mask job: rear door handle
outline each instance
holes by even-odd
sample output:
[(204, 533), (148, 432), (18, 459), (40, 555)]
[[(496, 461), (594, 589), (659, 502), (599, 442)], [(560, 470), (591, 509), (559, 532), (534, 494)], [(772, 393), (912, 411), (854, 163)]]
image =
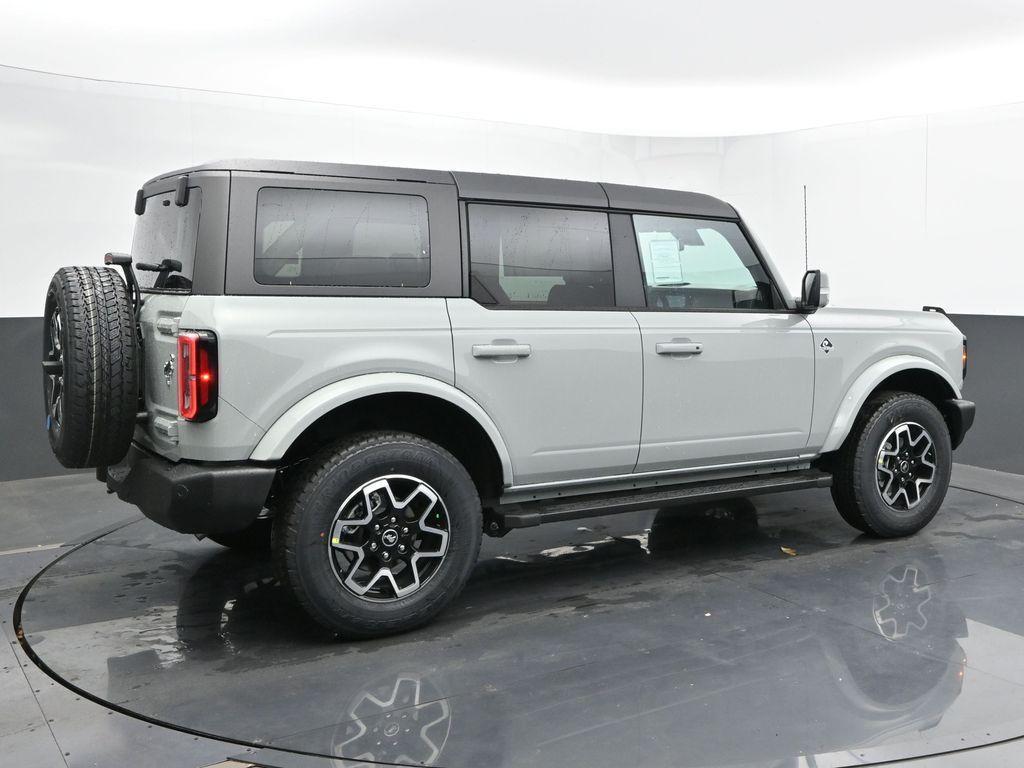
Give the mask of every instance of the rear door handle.
[(495, 343), (491, 344), (481, 344), (472, 346), (472, 354), (474, 358), (497, 359), (515, 359), (527, 357), (531, 354), (531, 347), (529, 344), (507, 343)]
[(703, 349), (703, 344), (698, 342), (673, 342), (660, 342), (656, 344), (656, 353), (660, 355), (697, 355), (702, 353)]

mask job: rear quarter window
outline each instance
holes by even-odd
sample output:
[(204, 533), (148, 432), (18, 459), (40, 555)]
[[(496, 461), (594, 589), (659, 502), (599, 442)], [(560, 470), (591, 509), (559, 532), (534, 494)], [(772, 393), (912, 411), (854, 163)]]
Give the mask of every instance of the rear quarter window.
[(344, 286), (363, 287), (424, 287), (430, 283), (430, 256), (427, 206), (425, 198), (413, 195), (309, 189), (267, 188), (259, 189), (257, 200), (254, 277), (259, 284), (270, 285)]

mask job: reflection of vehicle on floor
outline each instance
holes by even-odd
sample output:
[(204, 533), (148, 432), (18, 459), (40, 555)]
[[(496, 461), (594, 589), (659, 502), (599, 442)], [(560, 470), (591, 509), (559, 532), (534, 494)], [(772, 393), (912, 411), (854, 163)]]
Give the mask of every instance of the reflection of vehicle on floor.
[[(615, 587), (636, 558), (647, 558), (669, 584), (707, 562), (716, 568), (734, 551), (778, 551), (778, 540), (760, 528), (756, 507), (746, 499), (658, 511), (647, 533), (589, 541), (561, 558), (523, 551), (515, 559), (486, 563), (472, 594), (478, 610), (493, 614), (493, 634), (474, 639), (486, 647), (444, 650), (405, 638), (339, 647), (323, 635), (301, 659), (323, 657), (324, 670), (335, 679), (307, 703), (321, 719), (335, 723), (270, 744), (331, 754), (343, 765), (372, 760), (438, 765), (499, 764), (503, 749), (532, 750), (549, 765), (599, 745), (609, 762), (640, 756), (654, 765), (669, 757), (650, 750), (680, 750), (673, 724), (683, 720), (708, 726), (688, 728), (687, 763), (765, 761), (794, 745), (821, 753), (901, 739), (936, 726), (961, 691), (966, 660), (957, 639), (967, 634), (963, 613), (944, 596), (945, 570), (941, 557), (926, 544), (917, 544), (911, 557), (864, 549), (867, 563), (850, 568), (849, 598), (841, 610), (775, 617), (763, 623), (701, 641), (699, 632), (680, 636), (675, 644), (604, 665), (587, 665), (585, 674), (551, 686), (521, 685), (481, 691), (488, 677), (487, 645), (506, 635), (510, 619), (503, 614), (514, 592), (526, 590), (545, 603), (561, 580), (551, 577), (561, 571), (593, 566), (595, 587)], [(256, 674), (268, 665), (297, 664), (296, 647), (315, 634), (294, 624), (301, 614), (282, 614), (269, 564), (214, 550), (184, 582), (176, 623), (182, 663)], [(754, 712), (776, 711), (771, 731), (737, 740), (724, 739), (714, 724), (754, 718)], [(132, 662), (118, 694), (130, 695), (141, 665)], [(150, 687), (177, 668), (159, 669)], [(632, 620), (628, 611), (610, 625)]]
[[(252, 673), (277, 662), (278, 655), (291, 659), (298, 644), (332, 653), (338, 649), (329, 634), (318, 632), (305, 616), (279, 599), (279, 586), (268, 562), (241, 557), (235, 552), (214, 551), (183, 582), (176, 615), (176, 638), (183, 663), (228, 666), (234, 674)], [(270, 747), (296, 748), (334, 757), (337, 766), (365, 766), (365, 761), (435, 766), (446, 744), (454, 710), (439, 683), (441, 678), (417, 668), (417, 659), (411, 657), (400, 671), (383, 674), (358, 688), (350, 684), (344, 656), (328, 666), (347, 680), (344, 685), (339, 683), (328, 700), (317, 703), (317, 708), (327, 710), (336, 725), (291, 735), (283, 741), (266, 743)], [(472, 754), (475, 764), (492, 764), (497, 745), (501, 744), (501, 724), (491, 720), (486, 731), (477, 735), (478, 748)], [(141, 665), (137, 660), (112, 663), (112, 672), (124, 666), (135, 674)], [(480, 713), (491, 710), (491, 706), (477, 707)], [(112, 692), (114, 696), (124, 693), (120, 689)]]
[(680, 503), (829, 486), (840, 515), (853, 527), (879, 538), (912, 534), (931, 521), (945, 497), (954, 450), (973, 422), (974, 404), (960, 398), (966, 363), (966, 340), (944, 313), (830, 309), (826, 276), (811, 269), (793, 297), (733, 206), (706, 195), (587, 182), (328, 164), (231, 161), (166, 173), (146, 183), (136, 198), (137, 227), (131, 254), (108, 254), (108, 268), (68, 267), (55, 274), (46, 296), (43, 381), (50, 446), (67, 466), (94, 467), (109, 487), (161, 525), (237, 547), (272, 548), (286, 589), (317, 622), (354, 638), (387, 634), (427, 623), (461, 591), (478, 554), (482, 532), (500, 536), (512, 528)]
[(924, 632), (928, 626), (928, 618), (924, 610), (932, 595), (932, 586), (927, 583), (927, 577), (922, 574), (919, 568), (913, 565), (904, 565), (893, 568), (885, 577), (880, 586), (880, 594), (875, 597), (873, 614), (876, 625), (883, 636), (891, 640), (901, 640), (909, 636), (914, 632)]
[(366, 686), (353, 699), (334, 733), (333, 754), (345, 765), (363, 765), (362, 761), (433, 766), (438, 763), (448, 739), (452, 723), (450, 702), (421, 673), (413, 672), (389, 676)]
[[(680, 636), (679, 648), (652, 652), (651, 664), (627, 674), (619, 670), (595, 671), (571, 704), (558, 707), (558, 691), (538, 691), (529, 702), (542, 712), (560, 711), (561, 718), (531, 717), (527, 730), (546, 746), (545, 764), (558, 764), (583, 748), (636, 764), (672, 764), (672, 750), (685, 750), (686, 764), (804, 764), (784, 754), (792, 746), (817, 754), (906, 740), (937, 725), (961, 691), (966, 660), (957, 638), (966, 636), (966, 621), (958, 606), (944, 597), (945, 569), (940, 555), (927, 545), (917, 545), (911, 557), (872, 552), (869, 567), (853, 569), (858, 576), (840, 610), (780, 617), (775, 622), (708, 639), (707, 656), (696, 637)], [(660, 512), (652, 522), (646, 545), (655, 557), (673, 558), (677, 552), (716, 559), (739, 547), (754, 550), (762, 543), (777, 551), (778, 541), (760, 530), (755, 506), (744, 499)], [(622, 540), (609, 540), (564, 560), (600, 560), (602, 547), (618, 548)], [(762, 722), (761, 731), (745, 728), (743, 739), (730, 738), (737, 722)], [(668, 736), (680, 721), (688, 723), (685, 746)], [(457, 740), (458, 724), (454, 723), (452, 741)], [(530, 589), (528, 576), (520, 587)]]
[[(892, 653), (867, 643), (858, 644), (852, 634), (832, 638), (837, 652), (828, 657), (847, 671), (852, 684), (842, 690), (855, 704), (907, 729), (924, 730), (937, 724), (944, 711), (961, 690), (966, 667), (966, 655), (957, 640), (967, 635), (966, 619), (957, 605), (942, 599), (944, 575), (940, 559), (926, 554), (906, 560), (896, 557), (889, 559), (895, 564), (879, 578), (872, 601), (870, 615), (873, 625), (864, 620), (863, 625), (905, 653)], [(934, 705), (945, 698), (940, 709)]]
[[(693, 759), (697, 765), (767, 758), (773, 737), (783, 744), (805, 743), (818, 754), (907, 737), (935, 726), (962, 690), (967, 658), (957, 639), (967, 636), (967, 624), (961, 608), (944, 597), (945, 567), (939, 554), (929, 545), (917, 545), (909, 557), (885, 552), (870, 554), (870, 570), (858, 568), (870, 577), (849, 586), (850, 598), (838, 609), (784, 623), (773, 637), (758, 636), (721, 654), (722, 667), (711, 667), (697, 675), (696, 687), (714, 693), (683, 702), (673, 710), (673, 717), (706, 719), (709, 723), (752, 706), (759, 696), (779, 715), (771, 720), (772, 734), (761, 742), (765, 753), (728, 756), (728, 740), (691, 745), (693, 749), (705, 748), (705, 760)], [(650, 527), (650, 551), (669, 551), (678, 537), (694, 538), (702, 549), (727, 542), (750, 543), (766, 538), (759, 529), (756, 507), (751, 502), (738, 500), (699, 509), (660, 512)], [(800, 669), (792, 669), (793, 645), (807, 646)], [(757, 748), (758, 739), (743, 739), (744, 748)]]

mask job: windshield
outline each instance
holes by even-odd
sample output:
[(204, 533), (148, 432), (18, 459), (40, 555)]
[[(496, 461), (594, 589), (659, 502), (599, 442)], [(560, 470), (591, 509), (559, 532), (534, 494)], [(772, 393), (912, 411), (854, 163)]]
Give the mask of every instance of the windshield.
[[(132, 247), (132, 255), (140, 287), (145, 290), (191, 291), (201, 202), (201, 189), (192, 186), (189, 191), (187, 206), (174, 205), (174, 191), (147, 197), (144, 213), (138, 217)], [(181, 271), (150, 271), (140, 268), (140, 264), (160, 264), (165, 258), (181, 262)]]

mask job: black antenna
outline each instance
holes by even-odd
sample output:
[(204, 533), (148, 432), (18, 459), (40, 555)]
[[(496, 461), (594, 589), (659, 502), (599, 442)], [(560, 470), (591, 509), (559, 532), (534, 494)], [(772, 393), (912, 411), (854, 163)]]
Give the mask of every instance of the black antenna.
[(807, 226), (807, 187), (805, 183), (803, 186), (803, 202), (804, 224), (805, 256), (805, 271), (809, 269)]

